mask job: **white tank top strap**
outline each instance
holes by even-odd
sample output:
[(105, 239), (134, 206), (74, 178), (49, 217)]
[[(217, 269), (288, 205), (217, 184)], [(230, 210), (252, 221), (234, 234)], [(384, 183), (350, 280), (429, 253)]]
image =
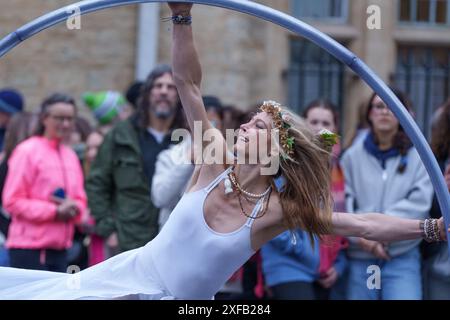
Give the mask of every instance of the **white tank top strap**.
[(222, 180), (232, 171), (233, 167), (231, 166), (230, 166), (223, 172), (212, 181), (205, 189), (206, 193), (208, 193), (216, 187), (220, 182)]

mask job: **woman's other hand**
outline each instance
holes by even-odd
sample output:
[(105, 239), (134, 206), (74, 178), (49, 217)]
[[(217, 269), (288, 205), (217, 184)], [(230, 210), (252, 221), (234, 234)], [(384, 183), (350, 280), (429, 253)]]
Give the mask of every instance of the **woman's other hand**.
[(319, 284), (323, 287), (327, 289), (331, 288), (335, 283), (338, 278), (338, 274), (335, 268), (333, 267), (331, 267), (321, 278), (317, 280)]
[(359, 243), (360, 247), (364, 250), (376, 256), (377, 258), (385, 260), (390, 260), (390, 256), (388, 254), (385, 249), (385, 245), (383, 245), (383, 243), (375, 241), (368, 240), (366, 239), (360, 238)]
[(63, 199), (65, 200), (61, 201), (57, 208), (56, 219), (60, 221), (67, 221), (75, 218), (79, 213), (79, 209), (76, 202), (74, 200), (68, 199)]
[(106, 240), (106, 245), (110, 248), (117, 248), (119, 244), (118, 237), (116, 232), (113, 232)]

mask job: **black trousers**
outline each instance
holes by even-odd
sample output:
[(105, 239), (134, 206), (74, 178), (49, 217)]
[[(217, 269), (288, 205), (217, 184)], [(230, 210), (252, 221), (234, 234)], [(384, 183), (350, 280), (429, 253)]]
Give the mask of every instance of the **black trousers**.
[(293, 282), (284, 283), (277, 285), (271, 287), (272, 294), (274, 299), (279, 300), (324, 300), (328, 299), (328, 290), (324, 289), (315, 283), (304, 282), (298, 281)]
[(274, 299), (279, 300), (316, 300), (316, 294), (314, 289), (314, 285), (313, 283), (297, 281), (290, 282), (284, 283), (271, 287), (270, 288), (272, 292)]
[(9, 248), (10, 264), (11, 267), (27, 269), (38, 270), (42, 270), (60, 272), (67, 272), (68, 263), (66, 250), (38, 249), (12, 249), (14, 248), (10, 249)]

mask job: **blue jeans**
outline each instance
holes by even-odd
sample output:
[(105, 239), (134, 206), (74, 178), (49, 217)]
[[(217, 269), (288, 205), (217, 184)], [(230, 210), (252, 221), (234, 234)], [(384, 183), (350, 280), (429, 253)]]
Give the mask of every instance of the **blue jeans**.
[(427, 260), (423, 261), (423, 270), (424, 300), (450, 300), (450, 261), (448, 253), (447, 243), (442, 243), (437, 246), (437, 251), (432, 254)]
[[(347, 299), (352, 300), (422, 300), (422, 294), (421, 257), (418, 247), (407, 252), (388, 261), (377, 259), (349, 259), (349, 263), (347, 289)], [(373, 277), (375, 274), (373, 270), (368, 267), (371, 266), (379, 266), (380, 274), (380, 286), (377, 288)], [(371, 290), (369, 288), (368, 282), (373, 285)]]
[(9, 266), (9, 257), (8, 250), (2, 245), (0, 245), (0, 266), (7, 267)]

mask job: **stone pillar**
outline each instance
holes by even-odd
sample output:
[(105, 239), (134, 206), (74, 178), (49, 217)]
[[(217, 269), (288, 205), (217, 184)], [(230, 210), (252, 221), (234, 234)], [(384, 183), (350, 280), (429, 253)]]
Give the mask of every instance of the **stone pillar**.
[[(396, 1), (372, 0), (350, 0), (350, 11), (349, 22), (360, 31), (358, 36), (347, 46), (372, 69), (373, 69), (382, 80), (389, 83), (391, 73), (395, 70), (396, 58), (396, 44), (392, 36), (395, 30), (395, 26), (397, 19), (395, 15), (396, 11)], [(364, 111), (360, 109), (366, 106), (369, 98), (373, 91), (353, 72), (349, 71), (346, 78), (347, 83), (345, 97), (343, 132), (344, 136), (344, 145), (348, 145), (354, 134), (360, 118)], [(377, 5), (381, 11), (381, 30), (369, 30), (367, 26), (367, 20), (369, 16), (366, 9), (371, 5)]]
[(158, 3), (139, 4), (139, 15), (137, 35), (136, 57), (135, 70), (135, 78), (141, 80), (145, 80), (148, 75), (157, 63), (158, 57), (158, 37), (160, 22), (159, 24), (160, 14), (160, 4)]

